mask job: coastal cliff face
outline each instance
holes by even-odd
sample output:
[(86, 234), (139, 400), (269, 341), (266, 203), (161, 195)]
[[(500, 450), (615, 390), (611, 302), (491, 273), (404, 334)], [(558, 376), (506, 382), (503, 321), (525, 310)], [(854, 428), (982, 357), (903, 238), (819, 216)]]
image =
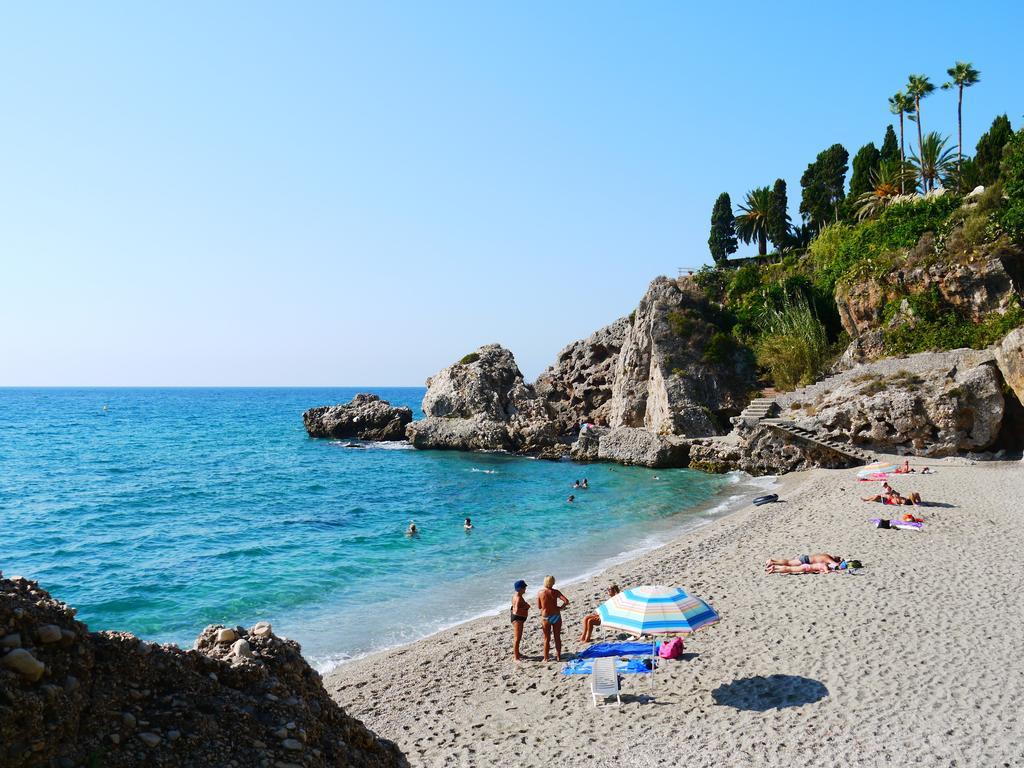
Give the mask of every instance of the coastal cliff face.
[(10, 768), (105, 766), (279, 766), (352, 766), (360, 768), (397, 768), (408, 764), (394, 744), (380, 739), (344, 711), (327, 695), (318, 673), (303, 660), (297, 643), (275, 636), (266, 622), (247, 628), (207, 627), (188, 652), (171, 645), (148, 644), (122, 631), (92, 633), (74, 618), (75, 610), (54, 599), (33, 581), (0, 578), (0, 765)]
[(837, 286), (836, 305), (843, 328), (854, 342), (853, 360), (875, 359), (883, 355), (886, 332), (900, 326), (913, 327), (917, 321), (913, 297), (932, 296), (959, 316), (975, 323), (980, 323), (993, 314), (1002, 314), (1010, 310), (1021, 297), (1021, 279), (1024, 274), (1024, 249), (1003, 237), (984, 245), (971, 246), (964, 243), (962, 229), (951, 231), (938, 256), (939, 247), (932, 232), (925, 233), (898, 268), (879, 276), (868, 276)]
[(658, 434), (694, 437), (713, 435), (722, 431), (717, 414), (727, 417), (738, 413), (744, 406), (754, 382), (752, 365), (738, 350), (726, 349), (712, 360), (707, 351), (717, 328), (706, 319), (710, 308), (701, 291), (688, 280), (675, 281), (661, 277), (654, 280), (639, 305), (616, 360), (608, 409), (609, 426), (643, 428)]
[[(714, 309), (689, 281), (673, 281), (663, 277), (653, 281), (635, 313), (563, 348), (556, 361), (533, 385), (526, 383), (511, 353), (497, 344), (486, 345), (430, 378), (422, 406), (427, 418), (410, 423), (405, 434), (416, 448), (508, 450), (556, 459), (569, 453), (578, 460), (605, 460), (649, 466), (686, 466), (688, 459), (684, 438), (721, 433), (728, 417), (740, 411), (753, 384), (753, 366), (747, 358), (731, 345), (712, 358), (706, 350), (717, 329), (707, 318)], [(580, 434), (583, 423), (596, 425)]]

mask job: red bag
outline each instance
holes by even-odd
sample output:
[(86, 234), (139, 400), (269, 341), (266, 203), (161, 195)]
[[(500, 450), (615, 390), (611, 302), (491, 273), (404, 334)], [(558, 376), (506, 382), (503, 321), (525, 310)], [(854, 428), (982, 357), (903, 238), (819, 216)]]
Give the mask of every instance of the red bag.
[(663, 641), (660, 646), (658, 654), (660, 658), (671, 659), (680, 659), (683, 657), (684, 645), (683, 639), (679, 637), (675, 637), (670, 640)]

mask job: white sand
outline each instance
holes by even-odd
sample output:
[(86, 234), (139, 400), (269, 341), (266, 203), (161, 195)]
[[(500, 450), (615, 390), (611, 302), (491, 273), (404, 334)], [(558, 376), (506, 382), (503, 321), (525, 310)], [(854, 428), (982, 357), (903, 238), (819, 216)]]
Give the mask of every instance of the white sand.
[[(938, 461), (938, 475), (894, 480), (895, 489), (953, 505), (913, 510), (927, 519), (923, 532), (876, 530), (866, 519), (897, 510), (858, 499), (880, 484), (857, 483), (855, 471), (817, 471), (784, 477), (780, 504), (747, 508), (591, 580), (568, 587), (565, 652), (577, 652), (581, 617), (595, 608), (610, 580), (625, 587), (656, 582), (682, 586), (712, 603), (724, 620), (687, 639), (688, 659), (666, 663), (652, 682), (645, 676), (623, 677), (623, 706), (593, 707), (587, 676), (561, 676), (561, 663), (511, 662), (511, 633), (506, 612), (474, 621), (409, 646), (341, 666), (324, 680), (336, 700), (378, 733), (397, 742), (414, 766), (561, 766), (747, 766), (1024, 766), (1024, 485), (1024, 463), (990, 463), (956, 467)], [(823, 551), (858, 557), (868, 566), (858, 574), (783, 576), (763, 573), (765, 557)], [(541, 634), (535, 608), (524, 631), (524, 652), (539, 660)], [(439, 586), (435, 600), (454, 599)], [(616, 637), (597, 630), (596, 640)]]

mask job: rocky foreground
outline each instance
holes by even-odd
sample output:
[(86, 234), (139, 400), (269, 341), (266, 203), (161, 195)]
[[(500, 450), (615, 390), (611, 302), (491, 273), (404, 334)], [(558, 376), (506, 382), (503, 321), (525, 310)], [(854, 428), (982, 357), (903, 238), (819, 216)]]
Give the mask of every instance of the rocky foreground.
[(192, 650), (143, 642), (130, 633), (92, 632), (74, 618), (75, 610), (56, 600), (31, 580), (0, 578), (0, 763), (4, 768), (102, 766), (254, 766), (280, 768), (331, 766), (388, 768), (408, 765), (395, 744), (381, 739), (343, 711), (325, 692), (319, 674), (306, 663), (296, 642), (275, 636), (269, 623), (259, 623), (250, 629), (213, 626), (204, 629)]

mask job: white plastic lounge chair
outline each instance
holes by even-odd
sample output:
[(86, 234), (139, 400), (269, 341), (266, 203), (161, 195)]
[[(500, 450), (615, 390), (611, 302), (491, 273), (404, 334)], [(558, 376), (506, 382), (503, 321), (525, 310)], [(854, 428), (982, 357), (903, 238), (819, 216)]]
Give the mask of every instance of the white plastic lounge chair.
[(618, 677), (616, 667), (616, 659), (612, 657), (603, 657), (595, 659), (592, 666), (591, 681), (591, 687), (595, 705), (598, 706), (599, 696), (602, 700), (614, 696), (617, 700), (618, 706), (621, 706), (621, 701)]

